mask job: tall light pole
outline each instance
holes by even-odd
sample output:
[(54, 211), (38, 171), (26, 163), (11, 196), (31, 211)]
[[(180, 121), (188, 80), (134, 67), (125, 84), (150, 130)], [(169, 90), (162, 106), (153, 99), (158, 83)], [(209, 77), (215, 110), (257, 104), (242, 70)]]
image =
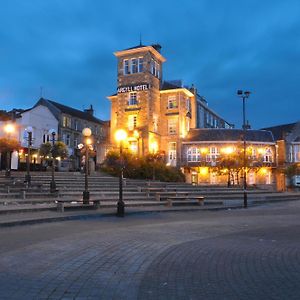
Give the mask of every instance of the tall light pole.
[(31, 184), (30, 166), (30, 152), (32, 144), (32, 136), (33, 128), (30, 126), (28, 126), (25, 130), (27, 133), (26, 139), (28, 143), (28, 150), (26, 162), (26, 170), (25, 181), (27, 184), (27, 186), (30, 186)]
[(248, 204), (247, 197), (247, 189), (246, 166), (247, 168), (246, 159), (246, 132), (247, 128), (246, 123), (245, 102), (245, 100), (250, 97), (250, 91), (237, 90), (237, 94), (243, 101), (243, 183), (244, 203), (244, 208), (247, 208)]
[(50, 191), (51, 193), (55, 193), (57, 191), (56, 188), (56, 184), (54, 175), (55, 173), (55, 160), (54, 153), (55, 139), (56, 133), (55, 129), (51, 129), (50, 128), (49, 133), (51, 136), (52, 146), (51, 150), (52, 158), (51, 177), (50, 187)]
[(84, 137), (85, 157), (85, 188), (83, 192), (83, 204), (89, 204), (90, 195), (89, 193), (88, 186), (88, 182), (89, 164), (89, 150), (92, 142), (90, 138), (90, 137), (92, 134), (92, 132), (90, 128), (84, 128), (82, 131), (82, 133)]
[(117, 216), (120, 217), (124, 217), (125, 213), (125, 204), (123, 200), (123, 143), (127, 138), (127, 133), (125, 130), (121, 129), (117, 131), (116, 130), (115, 137), (116, 141), (119, 143), (120, 151), (120, 163), (119, 182), (119, 199), (117, 203)]
[[(7, 154), (6, 171), (5, 176), (7, 177), (11, 177), (11, 153), (9, 149), (8, 148)], [(15, 128), (13, 124), (6, 124), (4, 127), (4, 131), (5, 131), (7, 135), (8, 141), (8, 143), (11, 137), (11, 135), (15, 130)]]

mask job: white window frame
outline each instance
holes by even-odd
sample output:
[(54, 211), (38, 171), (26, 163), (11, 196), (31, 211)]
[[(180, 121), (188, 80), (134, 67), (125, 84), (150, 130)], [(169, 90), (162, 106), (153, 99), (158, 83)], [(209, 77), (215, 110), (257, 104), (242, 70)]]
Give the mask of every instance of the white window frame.
[(201, 160), (201, 153), (200, 148), (193, 146), (191, 147), (189, 147), (187, 151), (187, 161), (190, 162), (200, 162)]
[(138, 72), (138, 59), (136, 58), (131, 58), (131, 74), (139, 73)]
[(130, 74), (130, 64), (129, 59), (124, 59), (123, 62), (123, 74), (126, 75)]
[(168, 120), (168, 134), (171, 135), (175, 135), (177, 134), (177, 130), (178, 120), (177, 118), (171, 118), (169, 119)]
[(137, 97), (138, 97), (137, 92), (131, 92), (129, 93), (128, 104), (129, 106), (136, 105), (138, 104)]
[(178, 104), (177, 97), (173, 95), (172, 96), (168, 96), (168, 101), (167, 108), (170, 109), (176, 109), (178, 108)]
[(137, 126), (137, 115), (129, 115), (128, 118), (128, 129), (130, 130), (134, 130)]
[(169, 164), (174, 166), (175, 164), (176, 166), (177, 155), (176, 146), (176, 142), (169, 142), (168, 147), (168, 160)]
[(206, 161), (209, 162), (216, 162), (218, 159), (220, 154), (219, 152), (219, 148), (215, 147), (217, 146), (211, 146), (213, 147), (209, 147), (209, 152), (206, 156)]
[(144, 71), (144, 64), (143, 66), (144, 61), (143, 57), (139, 57), (138, 60), (138, 72), (140, 73)]
[(273, 152), (271, 148), (267, 147), (266, 149), (265, 147), (265, 152), (263, 156), (263, 162), (266, 163), (272, 163), (273, 161)]

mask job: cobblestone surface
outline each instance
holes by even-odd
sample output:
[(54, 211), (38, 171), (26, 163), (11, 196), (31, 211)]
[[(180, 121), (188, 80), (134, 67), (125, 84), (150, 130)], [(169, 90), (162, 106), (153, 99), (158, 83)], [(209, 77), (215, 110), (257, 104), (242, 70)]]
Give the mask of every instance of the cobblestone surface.
[(284, 205), (268, 206), (243, 210), (221, 211), (216, 212), (162, 213), (127, 217), (123, 219), (84, 220), (0, 229), (0, 299), (232, 299), (300, 299), (300, 222), (299, 218), (300, 206), (297, 202)]

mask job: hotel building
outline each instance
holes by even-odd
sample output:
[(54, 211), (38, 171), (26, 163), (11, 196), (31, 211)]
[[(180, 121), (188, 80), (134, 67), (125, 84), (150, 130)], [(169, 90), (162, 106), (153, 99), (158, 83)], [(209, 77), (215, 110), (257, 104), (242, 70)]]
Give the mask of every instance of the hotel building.
[(229, 128), (233, 126), (227, 122), (216, 113), (209, 108), (205, 99), (198, 94), (194, 85), (190, 88), (184, 87), (180, 81), (163, 81), (163, 63), (167, 60), (161, 55), (161, 45), (154, 45), (148, 46), (140, 45), (135, 47), (116, 52), (114, 53), (117, 58), (117, 93), (108, 97), (111, 102), (111, 143), (116, 146), (115, 133), (118, 129), (124, 129), (128, 132), (127, 146), (131, 151), (141, 156), (146, 154), (159, 152), (164, 154), (169, 165), (176, 166), (180, 166), (181, 148), (181, 140), (186, 137), (190, 129), (199, 127), (208, 128)]
[[(182, 85), (181, 81), (163, 81), (163, 65), (166, 60), (161, 53), (161, 46), (156, 44), (148, 46), (141, 45), (123, 50), (114, 53), (117, 59), (117, 92), (107, 98), (111, 101), (111, 126), (110, 131), (111, 143), (116, 149), (118, 145), (114, 137), (117, 130), (122, 129), (127, 131), (127, 138), (124, 146), (130, 151), (140, 156), (158, 152), (164, 156), (167, 164), (173, 166), (181, 167), (185, 174), (188, 182), (200, 184), (223, 184), (231, 180), (233, 184), (238, 183), (242, 172), (232, 179), (224, 173), (226, 168), (221, 168), (224, 154), (232, 156), (239, 151), (244, 131), (235, 129), (233, 125), (229, 123), (208, 107), (206, 100), (199, 95), (195, 86), (187, 87)], [(247, 158), (252, 167), (248, 169), (248, 184), (270, 184), (274, 182), (272, 170), (276, 161), (276, 149), (272, 133), (266, 131), (252, 130), (247, 130), (247, 153), (251, 152)]]

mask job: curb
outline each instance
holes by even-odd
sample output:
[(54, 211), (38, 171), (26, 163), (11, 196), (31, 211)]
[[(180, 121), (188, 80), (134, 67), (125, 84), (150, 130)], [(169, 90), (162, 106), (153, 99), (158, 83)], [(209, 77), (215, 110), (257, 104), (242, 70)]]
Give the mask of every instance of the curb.
[[(3, 228), (8, 227), (28, 225), (57, 222), (77, 220), (84, 219), (96, 219), (108, 217), (116, 217), (116, 212), (111, 212), (103, 213), (99, 212), (99, 214), (82, 214), (67, 216), (61, 216), (38, 218), (23, 220), (9, 221), (0, 223), (0, 228), (3, 227)], [(136, 211), (127, 211), (124, 217), (132, 215), (139, 215), (157, 213), (166, 213), (179, 212), (212, 211), (229, 210), (236, 209), (240, 209), (244, 206), (223, 206), (221, 207), (193, 208), (189, 207), (176, 209), (156, 209)]]

